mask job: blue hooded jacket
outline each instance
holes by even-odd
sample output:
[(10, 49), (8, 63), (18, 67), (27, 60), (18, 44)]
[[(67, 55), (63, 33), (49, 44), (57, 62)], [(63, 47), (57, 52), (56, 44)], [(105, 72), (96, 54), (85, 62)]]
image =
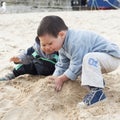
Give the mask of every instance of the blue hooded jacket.
[(89, 31), (80, 30), (76, 31), (71, 29), (68, 29), (64, 43), (62, 47), (59, 51), (59, 58), (57, 63), (56, 64), (56, 68), (54, 73), (53, 76), (59, 76), (63, 74), (65, 74), (69, 79), (74, 80), (81, 74), (82, 68), (82, 62), (84, 57), (87, 53), (96, 52), (101, 52), (106, 53), (110, 55), (120, 59), (120, 49), (116, 44), (112, 43), (104, 38), (100, 36), (93, 32)]

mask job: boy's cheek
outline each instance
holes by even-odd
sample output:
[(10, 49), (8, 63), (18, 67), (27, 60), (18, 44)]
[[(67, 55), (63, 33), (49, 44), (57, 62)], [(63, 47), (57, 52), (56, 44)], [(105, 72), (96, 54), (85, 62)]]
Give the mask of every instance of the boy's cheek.
[(41, 50), (45, 52), (45, 50), (42, 46), (41, 49)]
[(44, 49), (43, 46), (40, 46), (42, 50)]

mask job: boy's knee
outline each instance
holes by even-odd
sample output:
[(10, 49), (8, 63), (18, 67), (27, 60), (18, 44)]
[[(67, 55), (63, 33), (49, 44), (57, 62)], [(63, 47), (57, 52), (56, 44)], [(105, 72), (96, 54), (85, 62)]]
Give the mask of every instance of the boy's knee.
[(85, 65), (96, 66), (97, 68), (98, 60), (96, 58), (95, 53), (89, 53), (85, 55), (83, 59), (83, 67)]
[(87, 63), (85, 62), (89, 63), (88, 62), (91, 58), (94, 59), (95, 59), (95, 57), (94, 53), (87, 53), (83, 58), (83, 63)]

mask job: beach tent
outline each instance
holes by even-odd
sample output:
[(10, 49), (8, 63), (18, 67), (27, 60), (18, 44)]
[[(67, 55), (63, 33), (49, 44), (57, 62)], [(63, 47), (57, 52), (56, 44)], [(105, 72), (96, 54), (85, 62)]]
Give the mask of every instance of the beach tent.
[(87, 5), (89, 8), (94, 9), (113, 9), (114, 8), (115, 9), (120, 8), (120, 0), (88, 0)]

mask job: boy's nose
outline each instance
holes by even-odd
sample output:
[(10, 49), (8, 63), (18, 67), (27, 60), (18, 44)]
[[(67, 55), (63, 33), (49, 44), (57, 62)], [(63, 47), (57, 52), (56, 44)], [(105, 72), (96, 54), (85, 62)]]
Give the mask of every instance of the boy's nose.
[(46, 46), (46, 50), (50, 50), (51, 48), (48, 46)]
[(45, 49), (48, 51), (51, 49), (50, 46), (46, 46)]

